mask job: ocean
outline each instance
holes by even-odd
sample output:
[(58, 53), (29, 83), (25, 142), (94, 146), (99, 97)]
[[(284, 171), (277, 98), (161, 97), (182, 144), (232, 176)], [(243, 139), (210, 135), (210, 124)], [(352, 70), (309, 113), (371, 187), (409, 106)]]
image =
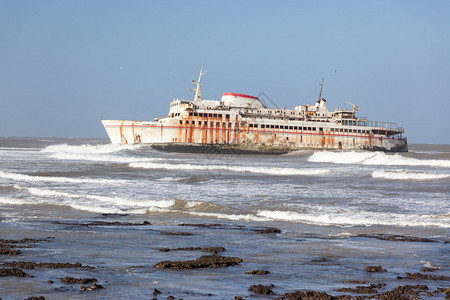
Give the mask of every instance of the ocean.
[[(398, 285), (426, 284), (429, 291), (449, 287), (450, 245), (450, 145), (410, 145), (408, 153), (309, 151), (300, 151), (283, 155), (236, 155), (212, 152), (205, 154), (181, 154), (155, 151), (150, 146), (110, 144), (108, 140), (92, 139), (28, 138), (2, 137), (0, 141), (0, 238), (12, 245), (20, 245), (18, 254), (0, 254), (0, 268), (6, 268), (5, 263), (16, 261), (43, 263), (78, 263), (95, 268), (35, 268), (21, 270), (34, 277), (0, 276), (0, 299), (22, 299), (32, 296), (43, 296), (47, 299), (164, 299), (171, 295), (178, 299), (232, 299), (236, 296), (267, 299), (274, 299), (288, 292), (312, 290), (335, 295), (362, 295), (336, 290), (362, 284), (383, 283), (378, 292), (391, 290)], [(201, 250), (208, 247), (224, 247), (218, 255), (243, 259), (239, 264), (220, 268), (168, 269), (154, 267), (161, 261), (186, 261), (213, 254)], [(70, 284), (59, 281), (66, 276), (77, 278), (96, 278), (103, 289), (82, 292), (79, 284)], [(259, 284), (272, 287), (273, 295), (255, 295), (248, 287)], [(405, 274), (418, 272), (442, 278), (407, 279)], [(367, 272), (363, 266), (382, 266), (383, 272)], [(250, 275), (245, 273), (252, 270), (265, 270), (271, 272), (265, 275)], [(426, 299), (444, 298), (444, 293), (428, 296), (423, 293), (419, 297)], [(19, 242), (26, 238), (36, 240)]]

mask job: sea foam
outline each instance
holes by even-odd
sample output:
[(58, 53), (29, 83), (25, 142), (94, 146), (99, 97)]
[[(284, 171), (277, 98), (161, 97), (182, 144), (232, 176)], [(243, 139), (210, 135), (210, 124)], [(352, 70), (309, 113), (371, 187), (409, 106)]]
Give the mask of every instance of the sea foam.
[(450, 160), (420, 159), (402, 156), (401, 154), (388, 154), (381, 152), (372, 152), (350, 151), (343, 152), (323, 151), (315, 152), (307, 159), (311, 162), (322, 162), (340, 164), (353, 164), (376, 165), (387, 165), (422, 166), (445, 167), (450, 167)]
[(404, 170), (377, 170), (371, 173), (373, 178), (378, 178), (398, 180), (439, 180), (441, 179), (450, 178), (450, 174), (439, 174), (433, 173), (415, 172), (411, 172)]
[(226, 171), (248, 173), (266, 174), (279, 176), (302, 175), (322, 175), (330, 173), (332, 171), (329, 169), (310, 169), (304, 168), (300, 169), (292, 168), (265, 167), (246, 167), (238, 166), (216, 165), (205, 165), (183, 164), (153, 163), (155, 162), (139, 162), (135, 163), (130, 163), (129, 166), (134, 168), (153, 169), (178, 170), (209, 171)]

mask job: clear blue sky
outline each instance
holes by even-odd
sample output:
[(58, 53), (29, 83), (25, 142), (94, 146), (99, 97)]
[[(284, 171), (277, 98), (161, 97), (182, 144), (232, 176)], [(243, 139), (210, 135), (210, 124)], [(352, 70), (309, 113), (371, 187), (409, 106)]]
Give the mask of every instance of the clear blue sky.
[(345, 106), (344, 99), (360, 106), (359, 116), (381, 121), (393, 121), (404, 126), (410, 143), (450, 143), (450, 1), (155, 1), (41, 1), (0, 0), (0, 136), (107, 137), (99, 119), (134, 119), (149, 120), (168, 112), (170, 100), (175, 97), (191, 99), (191, 80), (196, 78), (201, 64), (209, 71), (204, 79), (204, 98), (219, 98), (224, 91), (257, 95), (263, 91), (281, 106), (291, 107), (312, 102), (317, 98), (321, 79), (325, 77), (324, 95), (330, 108)]

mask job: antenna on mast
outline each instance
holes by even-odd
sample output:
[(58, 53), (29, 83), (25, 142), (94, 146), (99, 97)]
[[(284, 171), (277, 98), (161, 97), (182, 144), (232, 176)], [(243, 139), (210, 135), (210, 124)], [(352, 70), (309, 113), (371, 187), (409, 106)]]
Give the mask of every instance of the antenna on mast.
[(201, 90), (201, 79), (204, 74), (208, 72), (207, 71), (203, 72), (203, 65), (202, 63), (198, 81), (194, 80), (192, 80), (192, 83), (197, 86), (196, 89), (189, 89), (187, 90), (191, 91), (195, 93), (194, 99), (194, 102), (202, 101)]

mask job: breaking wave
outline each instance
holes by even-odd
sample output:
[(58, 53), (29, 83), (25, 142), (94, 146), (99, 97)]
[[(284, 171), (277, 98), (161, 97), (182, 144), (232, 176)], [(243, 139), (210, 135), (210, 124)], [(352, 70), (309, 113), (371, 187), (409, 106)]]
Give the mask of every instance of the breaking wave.
[(154, 162), (139, 162), (137, 163), (130, 163), (129, 166), (135, 168), (154, 169), (177, 170), (211, 171), (227, 171), (236, 172), (253, 173), (275, 175), (283, 176), (298, 175), (322, 175), (330, 173), (332, 171), (329, 169), (302, 169), (288, 168), (266, 167), (268, 168), (260, 167), (244, 167), (238, 166), (216, 165), (204, 165), (182, 164), (152, 163)]
[(276, 211), (262, 210), (257, 213), (257, 216), (266, 218), (270, 220), (278, 220), (292, 222), (304, 223), (316, 225), (335, 226), (372, 226), (377, 225), (398, 226), (402, 226), (406, 227), (413, 226), (427, 227), (428, 226), (450, 228), (450, 215), (430, 215), (408, 214), (403, 215), (394, 213), (368, 212), (357, 212), (346, 214), (337, 214), (325, 213), (317, 214), (293, 212), (294, 211)]
[(432, 174), (420, 172), (409, 172), (405, 170), (377, 170), (372, 173), (372, 177), (375, 178), (380, 178), (398, 180), (437, 180), (441, 179), (450, 178), (450, 174)]
[[(16, 189), (21, 190), (26, 190), (31, 194), (36, 196), (49, 198), (52, 199), (56, 198), (55, 200), (59, 198), (68, 199), (80, 199), (82, 203), (74, 203), (70, 202), (70, 206), (77, 205), (81, 205), (83, 202), (83, 200), (92, 200), (97, 203), (105, 203), (109, 205), (116, 205), (129, 208), (133, 207), (134, 208), (138, 207), (145, 208), (153, 207), (164, 208), (172, 206), (175, 204), (175, 200), (142, 200), (114, 197), (94, 195), (77, 194), (58, 191), (52, 190), (29, 187), (15, 186)], [(54, 201), (50, 204), (57, 204), (58, 201)]]
[(116, 179), (114, 180), (106, 179), (82, 178), (69, 178), (65, 177), (43, 176), (38, 176), (21, 174), (8, 172), (0, 171), (0, 178), (24, 182), (43, 182), (66, 183), (87, 183), (106, 184), (110, 185), (111, 184), (124, 184), (129, 182), (125, 180)]
[(50, 158), (65, 160), (75, 160), (98, 161), (118, 163), (125, 163), (145, 161), (152, 161), (159, 160), (162, 158), (137, 157), (121, 155), (121, 152), (128, 150), (137, 150), (143, 147), (142, 145), (126, 145), (116, 144), (94, 145), (83, 145), (75, 146), (64, 144), (52, 145), (41, 150), (42, 153), (48, 153)]
[(416, 166), (448, 167), (450, 167), (450, 160), (424, 159), (420, 159), (405, 157), (400, 154), (388, 154), (381, 152), (365, 152), (353, 151), (343, 152), (322, 151), (318, 152), (314, 152), (307, 160), (311, 162), (322, 162), (340, 164), (353, 164), (376, 165), (393, 165)]

